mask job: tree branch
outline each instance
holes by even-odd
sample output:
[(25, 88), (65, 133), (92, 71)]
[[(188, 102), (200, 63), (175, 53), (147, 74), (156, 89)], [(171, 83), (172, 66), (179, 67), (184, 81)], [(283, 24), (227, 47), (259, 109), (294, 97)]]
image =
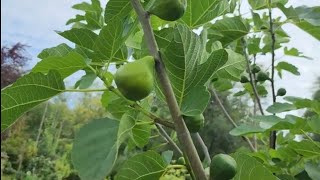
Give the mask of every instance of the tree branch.
[(160, 133), (161, 136), (169, 142), (174, 149), (178, 152), (180, 156), (183, 156), (183, 153), (177, 145), (167, 133), (163, 128), (162, 125), (156, 123), (156, 127), (159, 129)]
[[(225, 108), (220, 99), (218, 95), (215, 90), (211, 87), (210, 90), (213, 95), (218, 103), (224, 114), (232, 125), (235, 127), (239, 127), (238, 126), (235, 122), (231, 117)], [(243, 136), (241, 136), (243, 140), (247, 142), (249, 145), (252, 151), (256, 152), (256, 150), (252, 144), (252, 143), (247, 137)]]
[[(276, 102), (276, 98), (274, 82), (275, 66), (275, 36), (273, 28), (272, 10), (271, 5), (271, 0), (269, 0), (269, 13), (270, 29), (270, 33), (272, 41), (271, 46), (271, 52), (272, 56), (271, 58), (272, 62), (271, 73), (271, 86), (272, 90), (273, 104)], [(270, 148), (275, 149), (276, 143), (276, 131), (271, 131), (270, 134), (269, 143)]]
[(202, 149), (205, 156), (205, 160), (206, 158), (209, 162), (210, 165), (211, 161), (211, 158), (207, 147), (204, 142), (199, 133), (194, 133), (193, 135), (195, 138), (199, 143), (201, 147), (201, 149)]
[(247, 47), (246, 42), (243, 37), (241, 40), (242, 41), (243, 49), (243, 53), (247, 62), (247, 67), (249, 75), (249, 82), (253, 90), (255, 98), (257, 102), (261, 115), (264, 115), (264, 113), (260, 99), (259, 95), (258, 94), (257, 89), (255, 85), (253, 76), (251, 71), (249, 59), (248, 55), (246, 51), (246, 47)]
[(139, 0), (131, 0), (132, 5), (134, 9), (137, 14), (142, 27), (144, 32), (144, 36), (151, 55), (155, 58), (155, 68), (161, 87), (163, 91), (174, 123), (177, 134), (178, 139), (183, 149), (185, 154), (190, 162), (190, 166), (196, 177), (196, 179), (203, 180), (207, 179), (201, 162), (191, 138), (190, 134), (185, 124), (175, 97), (168, 77), (165, 70), (158, 48), (151, 26), (150, 21), (150, 17), (148, 13), (144, 10)]

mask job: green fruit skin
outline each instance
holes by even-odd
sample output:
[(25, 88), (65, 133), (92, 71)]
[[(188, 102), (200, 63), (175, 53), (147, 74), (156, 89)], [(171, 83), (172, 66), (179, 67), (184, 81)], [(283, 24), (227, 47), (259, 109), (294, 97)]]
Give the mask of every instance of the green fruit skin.
[(278, 88), (277, 95), (278, 96), (282, 96), (286, 95), (286, 89), (282, 88), (280, 88), (279, 90)]
[(155, 2), (149, 11), (150, 14), (153, 14), (164, 20), (169, 21), (173, 21), (177, 20), (182, 17), (186, 9), (186, 0), (156, 0)]
[(256, 65), (252, 65), (251, 71), (252, 73), (256, 73), (260, 72), (261, 68), (260, 67)]
[(245, 76), (241, 76), (240, 81), (241, 83), (245, 83), (249, 82), (248, 78)]
[(200, 115), (192, 116), (183, 116), (185, 123), (187, 127), (190, 132), (191, 133), (195, 133), (199, 131), (204, 125), (204, 118), (203, 114), (198, 114)]
[(269, 80), (269, 76), (265, 73), (260, 71), (257, 75), (257, 80), (260, 81), (264, 81)]
[(210, 166), (210, 179), (219, 180), (229, 180), (233, 178), (236, 174), (237, 170), (237, 164), (235, 160), (230, 156), (226, 154), (216, 154), (212, 159)]
[(177, 163), (181, 165), (185, 165), (186, 163), (184, 157), (179, 157), (177, 161)]
[(153, 57), (149, 56), (146, 56), (146, 57), (124, 65), (119, 68), (116, 73), (114, 79), (117, 86), (122, 95), (126, 97), (128, 99), (133, 101), (137, 101), (142, 99), (146, 97), (152, 92), (154, 83), (154, 61)]

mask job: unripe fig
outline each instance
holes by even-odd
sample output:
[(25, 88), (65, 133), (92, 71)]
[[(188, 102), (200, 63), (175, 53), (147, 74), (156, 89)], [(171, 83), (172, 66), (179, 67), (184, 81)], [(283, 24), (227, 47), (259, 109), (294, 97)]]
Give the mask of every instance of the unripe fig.
[(204, 125), (204, 118), (203, 114), (198, 114), (200, 115), (192, 116), (183, 116), (183, 118), (187, 127), (190, 132), (191, 133), (195, 133), (199, 131)]
[(150, 94), (153, 89), (154, 77), (154, 60), (152, 56), (146, 56), (146, 57), (124, 65), (119, 68), (116, 73), (114, 79), (117, 86), (122, 95), (126, 97), (128, 99), (133, 101), (137, 101), (142, 99), (146, 97)]
[(233, 178), (236, 174), (237, 170), (237, 164), (235, 160), (230, 156), (226, 154), (216, 154), (212, 159), (210, 166), (210, 179), (219, 180), (229, 180)]
[(277, 96), (282, 96), (286, 95), (286, 89), (282, 88), (279, 88), (277, 92)]
[(177, 163), (181, 165), (185, 165), (186, 163), (184, 157), (179, 157), (177, 161)]
[(257, 74), (257, 81), (262, 82), (270, 79), (268, 75), (265, 73), (261, 71)]
[(187, 3), (187, 1), (185, 0), (156, 0), (148, 12), (151, 14), (155, 15), (160, 18), (167, 21), (173, 21), (177, 20), (182, 17), (186, 9)]
[(252, 73), (256, 73), (260, 72), (261, 68), (257, 65), (255, 64), (251, 66), (251, 71)]
[(158, 109), (158, 107), (156, 106), (152, 106), (151, 108), (151, 112), (153, 112), (153, 113), (157, 111)]
[(245, 76), (241, 76), (240, 81), (241, 83), (245, 83), (249, 82), (249, 79)]

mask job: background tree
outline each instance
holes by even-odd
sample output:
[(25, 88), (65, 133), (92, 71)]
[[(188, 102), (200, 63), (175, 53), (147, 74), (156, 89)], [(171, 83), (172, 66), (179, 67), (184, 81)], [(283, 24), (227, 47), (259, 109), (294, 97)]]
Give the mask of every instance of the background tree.
[(16, 43), (10, 47), (5, 45), (1, 47), (1, 89), (16, 81), (19, 78), (27, 71), (23, 69), (27, 62), (30, 59), (26, 53), (26, 49), (28, 46), (24, 44), (20, 43)]

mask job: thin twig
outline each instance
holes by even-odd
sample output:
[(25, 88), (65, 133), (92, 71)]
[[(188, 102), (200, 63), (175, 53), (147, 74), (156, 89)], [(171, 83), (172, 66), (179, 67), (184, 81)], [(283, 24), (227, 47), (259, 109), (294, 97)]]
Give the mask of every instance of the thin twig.
[(211, 158), (207, 147), (204, 142), (199, 133), (194, 133), (193, 135), (197, 142), (200, 144), (201, 148), (202, 149), (205, 156), (205, 159), (207, 159), (210, 165), (211, 161)]
[(183, 153), (177, 145), (167, 133), (163, 128), (162, 125), (156, 123), (156, 125), (160, 132), (160, 135), (169, 142), (169, 145), (170, 143), (172, 147), (178, 152), (180, 156), (183, 156)]
[[(271, 58), (272, 62), (271, 73), (271, 86), (272, 90), (273, 104), (276, 102), (276, 98), (274, 82), (275, 66), (275, 36), (273, 28), (272, 10), (271, 5), (271, 0), (269, 0), (269, 14), (270, 28), (270, 32), (272, 41), (271, 46), (271, 52), (272, 56)], [(270, 144), (270, 148), (275, 149), (276, 143), (276, 131), (271, 131), (270, 134), (270, 138), (269, 142)]]
[(143, 8), (139, 0), (131, 0), (132, 5), (137, 15), (143, 30), (146, 43), (148, 47), (150, 54), (154, 57), (155, 61), (155, 68), (157, 76), (167, 102), (175, 127), (177, 134), (178, 139), (180, 143), (185, 154), (190, 162), (190, 165), (197, 179), (202, 180), (206, 180), (207, 178), (203, 167), (200, 159), (197, 152), (192, 140), (189, 132), (184, 122), (171, 85), (159, 52), (158, 46), (155, 39), (151, 25), (150, 20), (150, 15)]
[(41, 120), (40, 125), (38, 131), (37, 138), (36, 136), (36, 141), (35, 144), (36, 142), (36, 147), (37, 147), (39, 142), (40, 136), (42, 132), (43, 122), (44, 124), (46, 114), (47, 112), (49, 102), (47, 102), (45, 106), (45, 107)]
[[(210, 87), (211, 95), (212, 93), (218, 103), (224, 114), (232, 125), (236, 128), (237, 126), (238, 128), (238, 126), (229, 114), (222, 103), (218, 95), (214, 89)], [(255, 152), (256, 150), (249, 139), (247, 137), (243, 136), (241, 136), (243, 140), (245, 140), (249, 145), (251, 149), (251, 150)]]
[(249, 82), (253, 90), (254, 95), (256, 100), (257, 100), (257, 102), (261, 115), (264, 115), (264, 113), (260, 99), (259, 95), (257, 91), (257, 89), (255, 85), (253, 76), (251, 71), (249, 59), (248, 55), (246, 51), (246, 46), (247, 48), (246, 41), (245, 42), (244, 38), (241, 39), (243, 46), (243, 53), (245, 58), (247, 62), (247, 67), (249, 75)]

